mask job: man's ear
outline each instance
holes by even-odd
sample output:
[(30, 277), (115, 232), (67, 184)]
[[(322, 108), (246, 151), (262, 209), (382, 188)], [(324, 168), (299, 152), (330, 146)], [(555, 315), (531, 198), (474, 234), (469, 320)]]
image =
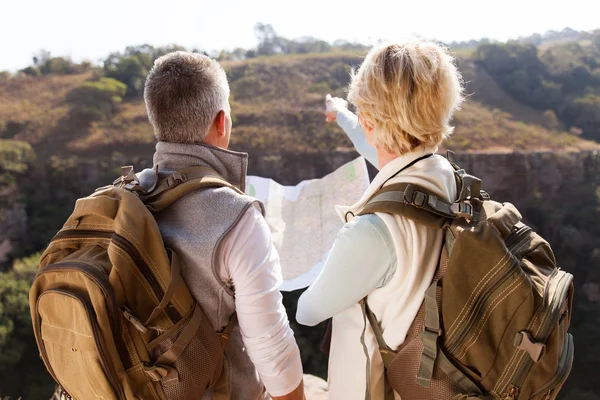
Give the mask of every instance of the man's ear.
[(226, 136), (227, 132), (227, 121), (226, 116), (224, 110), (220, 110), (216, 116), (214, 122), (218, 136), (221, 137)]

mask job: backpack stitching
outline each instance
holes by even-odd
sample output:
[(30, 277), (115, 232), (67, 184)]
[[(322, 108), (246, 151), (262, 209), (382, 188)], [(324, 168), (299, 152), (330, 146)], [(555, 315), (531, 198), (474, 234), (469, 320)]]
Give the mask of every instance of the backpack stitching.
[[(511, 374), (508, 372), (516, 372), (517, 367), (515, 366), (511, 371), (512, 365), (516, 362), (517, 366), (521, 361), (525, 353), (520, 354), (519, 358), (519, 351), (515, 350), (509, 362), (498, 381), (494, 388), (495, 391), (500, 388), (504, 384), (504, 380), (507, 380)], [(530, 322), (527, 328), (529, 331), (535, 324), (535, 323), (540, 316), (537, 312), (534, 318)], [(520, 246), (516, 251), (520, 250), (524, 246)]]
[[(448, 330), (446, 341), (450, 340), (452, 333), (452, 329), (458, 320), (457, 328), (469, 314), (468, 312), (472, 307), (477, 297), (485, 287), (485, 286), (502, 268), (509, 260), (508, 254), (505, 254), (498, 262), (482, 279), (478, 284), (475, 289), (477, 289), (481, 284), (481, 286), (476, 292), (474, 291), (458, 316), (463, 315), (459, 322), (458, 317)], [(491, 272), (495, 272), (491, 276), (487, 277)]]
[[(472, 338), (467, 342), (468, 346), (464, 347), (464, 351), (463, 349), (456, 358), (461, 359), (466, 356), (468, 349), (474, 345), (480, 336), (487, 321), (490, 317), (494, 310), (511, 294), (524, 282), (523, 277), (519, 277), (522, 279), (517, 279), (501, 292), (491, 305), (498, 300), (496, 305), (488, 309), (482, 318), (480, 323), (478, 325), (480, 328), (475, 331), (478, 331), (477, 335), (474, 339)], [(508, 289), (511, 289), (510, 292), (505, 295), (498, 301), (499, 297), (503, 295)]]

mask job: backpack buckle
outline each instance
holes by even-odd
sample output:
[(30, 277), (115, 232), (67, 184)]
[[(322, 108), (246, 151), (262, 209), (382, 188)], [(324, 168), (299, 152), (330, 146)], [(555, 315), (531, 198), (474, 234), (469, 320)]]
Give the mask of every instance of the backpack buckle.
[(437, 336), (442, 336), (443, 332), (444, 331), (440, 328), (441, 329), (434, 329), (430, 328), (425, 325), (424, 326), (424, 331), (432, 333), (436, 335)]
[(451, 211), (457, 216), (469, 220), (473, 219), (473, 206), (469, 203), (465, 202), (461, 202), (459, 203), (455, 203), (450, 206)]
[(187, 181), (187, 177), (183, 174), (182, 175), (179, 171), (175, 172), (166, 179), (167, 186), (170, 188), (174, 187), (182, 183)]
[(535, 342), (528, 331), (521, 331), (516, 334), (514, 341), (514, 345), (518, 350), (522, 350), (527, 352), (530, 356), (533, 362), (536, 363), (542, 358), (545, 353), (546, 344)]
[(404, 197), (404, 201), (408, 204), (413, 206), (417, 208), (423, 208), (428, 202), (428, 195), (424, 193), (414, 189), (413, 185), (408, 185), (405, 189), (403, 197)]
[(428, 196), (427, 195), (423, 193), (418, 191), (414, 191), (412, 197), (411, 201), (412, 205), (418, 208), (422, 208), (427, 204), (427, 200)]
[(121, 166), (121, 176), (113, 182), (113, 186), (124, 187), (128, 185), (137, 185), (138, 183), (137, 178), (134, 171), (133, 166), (129, 165), (130, 166)]

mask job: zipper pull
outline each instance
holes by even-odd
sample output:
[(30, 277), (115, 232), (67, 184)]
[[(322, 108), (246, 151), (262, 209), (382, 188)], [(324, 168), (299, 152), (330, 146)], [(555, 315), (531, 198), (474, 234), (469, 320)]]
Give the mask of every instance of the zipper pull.
[(509, 400), (516, 400), (519, 393), (519, 388), (511, 384), (511, 385), (508, 387), (507, 392), (504, 397), (504, 399)]
[(124, 306), (121, 306), (120, 308), (124, 316), (136, 329), (142, 333), (147, 333), (148, 329), (146, 327), (136, 316), (132, 314), (131, 310)]

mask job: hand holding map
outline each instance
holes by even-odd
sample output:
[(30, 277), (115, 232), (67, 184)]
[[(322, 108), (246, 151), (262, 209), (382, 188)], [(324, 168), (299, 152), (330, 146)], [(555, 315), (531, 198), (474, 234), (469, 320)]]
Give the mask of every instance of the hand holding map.
[(271, 179), (254, 176), (247, 176), (246, 192), (264, 203), (266, 210), (265, 218), (271, 230), (274, 244), (280, 255), (283, 278), (282, 291), (291, 291), (309, 286), (318, 275), (338, 232), (342, 228), (343, 224), (333, 207), (337, 204), (349, 205), (358, 201), (369, 185), (369, 178), (364, 158), (359, 157), (321, 179), (304, 180), (295, 186), (283, 186)]

